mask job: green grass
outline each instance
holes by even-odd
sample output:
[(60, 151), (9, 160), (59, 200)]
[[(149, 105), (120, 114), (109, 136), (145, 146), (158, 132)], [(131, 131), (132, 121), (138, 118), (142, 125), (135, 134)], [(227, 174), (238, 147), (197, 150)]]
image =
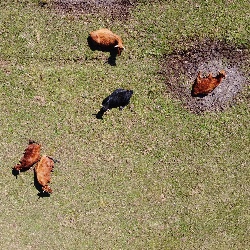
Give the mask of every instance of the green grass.
[[(158, 73), (160, 56), (173, 50), (187, 48), (194, 38), (205, 37), (224, 39), (240, 45), (249, 45), (249, 1), (195, 1), (157, 1), (150, 3), (143, 1), (133, 10), (128, 21), (112, 21), (106, 16), (84, 15), (76, 18), (71, 14), (61, 15), (39, 7), (35, 0), (1, 2), (0, 29), (0, 150), (0, 185), (1, 189), (0, 200), (0, 249), (200, 249), (248, 249), (250, 244), (249, 235), (250, 224), (249, 201), (249, 125), (250, 115), (248, 98), (222, 113), (207, 113), (197, 116), (182, 108), (180, 103), (165, 92), (164, 79)], [(42, 143), (42, 152), (60, 160), (52, 174), (51, 186), (54, 192), (49, 198), (38, 198), (33, 182), (33, 172), (29, 171), (21, 174), (16, 180), (10, 170), (19, 160), (30, 138)], [(90, 51), (86, 42), (88, 32), (101, 27), (108, 27), (122, 36), (126, 50), (117, 60), (117, 67), (112, 67), (104, 62), (109, 55)], [(131, 100), (131, 108), (127, 107), (122, 111), (112, 110), (101, 120), (97, 120), (94, 115), (99, 109), (103, 98), (119, 87), (134, 89), (134, 94)], [(44, 98), (44, 102), (37, 100), (37, 96)]]

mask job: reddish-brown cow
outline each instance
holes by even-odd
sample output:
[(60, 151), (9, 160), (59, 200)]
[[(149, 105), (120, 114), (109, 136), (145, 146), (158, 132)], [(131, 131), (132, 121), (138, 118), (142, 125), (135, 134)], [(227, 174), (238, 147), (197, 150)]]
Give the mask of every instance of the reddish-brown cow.
[(20, 161), (20, 163), (13, 167), (13, 171), (17, 173), (17, 174), (21, 171), (25, 171), (29, 169), (31, 167), (37, 162), (39, 161), (41, 157), (40, 154), (41, 145), (31, 140), (30, 139), (28, 147), (26, 148), (23, 156)]
[(35, 173), (36, 179), (39, 184), (40, 185), (43, 192), (52, 193), (52, 188), (47, 184), (50, 183), (51, 177), (51, 172), (53, 171), (54, 165), (54, 160), (51, 158), (45, 155), (43, 155), (40, 160), (35, 167)]
[(115, 34), (111, 31), (105, 28), (96, 31), (92, 31), (89, 35), (88, 40), (89, 48), (90, 46), (91, 50), (97, 50), (105, 52), (110, 52), (111, 56), (121, 55), (121, 52), (125, 49), (123, 45), (121, 37)]
[(224, 70), (221, 70), (217, 76), (215, 77), (214, 78), (211, 72), (207, 77), (201, 77), (201, 72), (199, 72), (197, 77), (192, 87), (192, 96), (204, 96), (213, 91), (221, 82), (223, 78), (225, 78), (226, 75)]

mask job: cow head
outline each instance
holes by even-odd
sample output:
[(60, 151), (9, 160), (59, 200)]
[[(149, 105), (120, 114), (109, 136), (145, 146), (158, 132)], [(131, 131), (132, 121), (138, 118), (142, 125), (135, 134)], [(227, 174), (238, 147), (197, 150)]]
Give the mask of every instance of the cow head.
[(221, 77), (225, 77), (226, 75), (225, 70), (221, 70), (220, 72), (219, 70), (219, 74)]
[(46, 185), (43, 187), (42, 186), (43, 193), (46, 192), (46, 193), (51, 194), (52, 192), (52, 188), (51, 190), (50, 186)]
[(117, 53), (120, 57), (122, 51), (126, 49), (121, 45), (115, 45), (114, 48), (117, 48)]

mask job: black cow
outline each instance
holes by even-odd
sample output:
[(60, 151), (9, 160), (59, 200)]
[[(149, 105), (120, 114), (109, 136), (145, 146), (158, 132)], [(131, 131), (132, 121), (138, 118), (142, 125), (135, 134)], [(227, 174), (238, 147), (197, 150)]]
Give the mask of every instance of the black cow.
[(104, 99), (102, 103), (102, 107), (96, 116), (98, 119), (102, 119), (103, 114), (108, 110), (119, 107), (120, 111), (121, 110), (126, 106), (129, 104), (131, 96), (132, 96), (133, 92), (133, 90), (125, 90), (120, 88), (118, 89), (117, 89), (110, 95)]

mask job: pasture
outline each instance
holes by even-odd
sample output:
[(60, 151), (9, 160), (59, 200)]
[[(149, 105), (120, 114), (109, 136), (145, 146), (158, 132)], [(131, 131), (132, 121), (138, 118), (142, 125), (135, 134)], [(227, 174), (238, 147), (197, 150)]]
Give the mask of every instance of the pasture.
[[(214, 249), (248, 249), (250, 244), (250, 198), (250, 172), (249, 167), (250, 138), (249, 83), (250, 65), (249, 16), (250, 4), (248, 0), (227, 0), (195, 1), (189, 0), (115, 1), (99, 1), (7, 0), (0, 3), (0, 160), (0, 248), (13, 250), (70, 249)], [(16, 178), (12, 174), (12, 168), (20, 159), (30, 138), (42, 145), (41, 152), (61, 161), (55, 165), (50, 186), (54, 192), (48, 197), (40, 197), (34, 183), (34, 171), (30, 170), (22, 173)], [(188, 94), (197, 69), (201, 67), (217, 70), (216, 66), (224, 66), (229, 75), (225, 83), (240, 83), (231, 88), (235, 90), (233, 95), (227, 94), (227, 103), (216, 107), (217, 100), (223, 100), (211, 94), (211, 99), (195, 99)], [(90, 50), (87, 43), (88, 32), (101, 28), (108, 28), (122, 37), (126, 50), (116, 59), (116, 67), (107, 63), (108, 53)], [(134, 92), (129, 105), (122, 110), (113, 109), (105, 113), (102, 120), (95, 118), (103, 99), (118, 88), (130, 89)], [(200, 55), (210, 55), (211, 47), (215, 48), (214, 58)], [(202, 101), (206, 108), (196, 109)], [(211, 100), (215, 103), (210, 110)]]

